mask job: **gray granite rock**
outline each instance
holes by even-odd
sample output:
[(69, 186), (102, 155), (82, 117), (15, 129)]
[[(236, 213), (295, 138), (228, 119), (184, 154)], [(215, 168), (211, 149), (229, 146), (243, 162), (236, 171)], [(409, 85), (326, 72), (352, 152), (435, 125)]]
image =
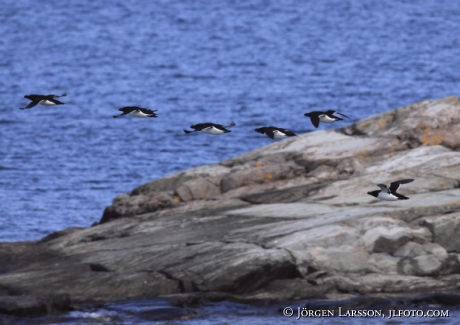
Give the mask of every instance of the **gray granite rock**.
[(425, 276), (432, 275), (437, 275), (440, 271), (442, 266), (442, 262), (433, 255), (421, 255), (411, 258), (405, 258), (401, 259), (398, 266), (399, 270), (398, 269), (399, 273), (407, 275)]
[(343, 245), (350, 246), (354, 245), (358, 242), (359, 236), (358, 232), (354, 228), (338, 225), (327, 225), (304, 230), (299, 230), (284, 236), (280, 236), (273, 240), (265, 243), (264, 247), (272, 247), (283, 248), (296, 251), (301, 250), (306, 250), (315, 246), (324, 248), (335, 247), (339, 247)]
[(428, 254), (427, 253), (422, 245), (418, 243), (411, 241), (403, 245), (398, 248), (393, 254), (393, 256), (400, 257), (414, 257), (424, 255)]
[[(72, 304), (148, 298), (168, 295), (190, 300), (206, 297), (244, 301), (261, 299), (277, 301), (310, 298), (321, 295), (345, 295), (451, 293), (460, 291), (460, 199), (460, 154), (460, 103), (454, 98), (418, 103), (363, 120), (341, 130), (317, 131), (280, 141), (217, 164), (198, 167), (141, 185), (128, 194), (119, 195), (104, 212), (100, 223), (86, 229), (74, 228), (56, 232), (37, 242), (15, 243), (0, 243), (0, 307), (12, 301), (19, 306), (37, 306), (33, 297), (52, 297), (67, 294)], [(392, 202), (378, 200), (366, 192), (378, 189), (376, 185), (404, 178), (416, 179), (398, 190), (410, 199)]]
[[(28, 295), (24, 296), (12, 296), (2, 297), (0, 301), (0, 315), (4, 314), (22, 317), (35, 317), (50, 314), (54, 314), (72, 310), (69, 295), (63, 294), (62, 295), (32, 296)], [(4, 324), (8, 324), (10, 322), (5, 321)]]
[(413, 259), (416, 263), (417, 268), (418, 266), (418, 272), (416, 272), (420, 275), (430, 275), (435, 274), (440, 270), (442, 263), (433, 255), (423, 255), (415, 257)]
[(458, 126), (458, 122), (460, 118), (460, 103), (457, 97), (449, 97), (435, 101), (426, 101), (409, 105), (405, 107), (382, 114), (364, 119), (348, 127), (343, 128), (343, 133), (351, 135), (364, 135), (373, 136), (377, 135), (389, 137), (392, 136), (397, 137), (411, 147), (423, 145), (442, 145), (457, 150), (459, 149), (460, 137)]
[(424, 245), (423, 244), (423, 249), (428, 253), (426, 254), (430, 254), (434, 256), (440, 261), (442, 262), (445, 261), (448, 256), (448, 254), (446, 250), (441, 246), (439, 244), (433, 243), (428, 243)]
[(230, 173), (223, 177), (220, 183), (220, 187), (223, 193), (242, 186), (261, 183), (271, 182), (276, 180), (293, 178), (293, 177), (301, 175), (304, 171), (302, 167), (292, 163), (286, 163), (282, 164), (273, 164), (265, 166), (255, 167), (245, 169)]
[(184, 182), (181, 186), (176, 189), (178, 195), (182, 201), (201, 200), (213, 198), (219, 196), (221, 193), (219, 187), (214, 184), (206, 178), (200, 178), (202, 177)]
[(386, 253), (374, 253), (369, 256), (369, 258), (368, 263), (376, 268), (375, 271), (376, 273), (393, 274), (397, 274), (398, 272), (398, 263), (400, 260), (400, 258), (394, 257)]
[(360, 272), (365, 272), (369, 269), (368, 260), (368, 254), (364, 249), (350, 246), (341, 246), (337, 247), (324, 248), (320, 247), (313, 247), (306, 251), (306, 260), (311, 267), (316, 270), (322, 270), (328, 272), (353, 273)]
[(187, 181), (190, 180), (202, 177), (202, 178), (217, 177), (221, 176), (228, 173), (229, 169), (223, 166), (216, 164), (218, 165), (212, 165), (200, 166), (181, 172), (147, 183), (135, 188), (131, 193), (133, 195), (137, 195), (141, 194), (148, 195), (154, 192), (159, 192), (164, 191), (166, 192), (173, 191)]
[(123, 194), (115, 198), (112, 205), (106, 208), (100, 221), (102, 223), (122, 217), (130, 217), (151, 212), (170, 207), (174, 204), (173, 198), (165, 192), (156, 192), (150, 195), (133, 195)]
[(387, 228), (380, 226), (369, 230), (362, 236), (362, 240), (365, 246), (369, 252), (382, 253), (387, 253), (391, 254), (401, 246), (406, 243), (411, 239), (412, 235), (410, 229), (402, 227)]
[(420, 220), (420, 224), (426, 227), (432, 231), (434, 237), (433, 241), (441, 246), (447, 250), (447, 252), (460, 252), (460, 213), (456, 213), (454, 214), (450, 214), (445, 216), (427, 217)]

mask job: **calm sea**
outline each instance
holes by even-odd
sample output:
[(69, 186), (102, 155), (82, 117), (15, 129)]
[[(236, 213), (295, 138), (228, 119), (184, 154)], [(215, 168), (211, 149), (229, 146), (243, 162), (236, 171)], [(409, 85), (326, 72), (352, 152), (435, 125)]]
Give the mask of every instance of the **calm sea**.
[[(195, 166), (214, 163), (271, 143), (271, 139), (254, 132), (254, 128), (272, 125), (288, 128), (300, 134), (314, 130), (303, 113), (313, 110), (338, 110), (349, 116), (351, 120), (320, 128), (343, 126), (362, 118), (415, 102), (459, 94), (460, 1), (442, 0), (312, 0), (308, 1), (288, 0), (203, 0), (105, 1), (73, 0), (63, 1), (3, 0), (0, 12), (0, 233), (0, 241), (34, 240), (69, 226), (88, 226), (99, 220), (104, 209), (116, 195), (130, 191), (140, 184)], [(223, 124), (235, 121), (237, 125), (230, 134), (219, 136), (201, 134), (185, 135), (182, 130), (193, 124), (207, 121)], [(30, 102), (22, 96), (29, 94), (63, 94), (65, 105), (53, 107), (38, 106), (29, 110), (18, 110)], [(158, 110), (158, 119), (112, 118), (119, 107), (134, 105)]]

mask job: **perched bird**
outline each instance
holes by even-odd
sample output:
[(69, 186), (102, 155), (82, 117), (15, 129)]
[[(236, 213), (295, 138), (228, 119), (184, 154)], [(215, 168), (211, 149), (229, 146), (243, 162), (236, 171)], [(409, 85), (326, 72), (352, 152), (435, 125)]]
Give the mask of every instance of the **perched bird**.
[(328, 123), (334, 122), (336, 121), (343, 120), (342, 118), (335, 116), (334, 115), (334, 114), (338, 114), (344, 117), (349, 118), (349, 117), (336, 111), (332, 110), (329, 110), (325, 112), (318, 111), (314, 111), (309, 113), (305, 113), (304, 116), (310, 117), (310, 119), (315, 128), (318, 128), (319, 124), (319, 122)]
[(189, 127), (195, 130), (192, 131), (183, 129), (186, 134), (190, 134), (190, 133), (199, 131), (210, 134), (214, 135), (218, 135), (230, 132), (232, 132), (226, 128), (229, 128), (235, 126), (235, 122), (231, 122), (231, 124), (227, 126), (224, 126), (220, 124), (208, 123), (204, 123), (196, 124)]
[(136, 106), (126, 106), (128, 107), (119, 108), (119, 111), (123, 112), (122, 113), (122, 114), (112, 116), (115, 118), (126, 115), (130, 115), (134, 117), (142, 118), (151, 117), (158, 117), (158, 116), (155, 112), (158, 110), (153, 110), (145, 108), (141, 108)]
[(399, 180), (391, 183), (389, 189), (386, 185), (382, 184), (376, 184), (382, 189), (379, 191), (377, 190), (375, 191), (370, 192), (366, 193), (377, 198), (388, 201), (405, 200), (409, 199), (409, 198), (398, 193), (397, 192), (397, 191), (401, 184), (406, 184), (411, 182), (415, 180), (413, 179), (402, 179), (404, 180)]
[(24, 97), (32, 101), (24, 108), (20, 108), (21, 110), (28, 109), (29, 109), (39, 104), (46, 106), (63, 105), (61, 104), (65, 104), (55, 98), (63, 97), (67, 95), (68, 94), (64, 93), (61, 95), (56, 95), (52, 94), (48, 95), (39, 95), (33, 94), (29, 95), (25, 95)]
[(256, 127), (255, 131), (266, 135), (272, 139), (276, 139), (288, 137), (297, 136), (295, 133), (289, 130), (272, 126), (267, 127), (257, 128)]

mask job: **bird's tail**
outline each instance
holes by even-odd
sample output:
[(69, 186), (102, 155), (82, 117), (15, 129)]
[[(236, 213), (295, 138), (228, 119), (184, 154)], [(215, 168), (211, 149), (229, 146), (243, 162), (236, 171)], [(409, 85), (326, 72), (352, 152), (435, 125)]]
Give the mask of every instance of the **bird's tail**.
[(187, 134), (189, 134), (193, 132), (194, 132), (196, 131), (192, 131), (184, 129), (183, 131)]

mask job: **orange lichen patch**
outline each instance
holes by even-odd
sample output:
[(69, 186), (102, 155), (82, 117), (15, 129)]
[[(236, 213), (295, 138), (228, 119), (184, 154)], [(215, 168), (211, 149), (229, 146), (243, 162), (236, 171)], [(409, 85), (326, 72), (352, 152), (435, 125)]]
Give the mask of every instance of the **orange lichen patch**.
[(379, 128), (381, 129), (385, 129), (387, 124), (386, 121), (381, 120), (380, 122), (379, 120)]
[(369, 127), (370, 125), (370, 123), (364, 123), (360, 125), (359, 126), (360, 129), (365, 129)]
[(432, 129), (428, 126), (424, 124), (422, 124), (421, 126), (420, 124), (420, 129), (424, 132), (426, 133), (431, 132)]
[(440, 101), (452, 103), (456, 104), (460, 103), (459, 99), (457, 99), (459, 98), (455, 96), (451, 96), (440, 100)]
[(385, 117), (385, 119), (388, 123), (389, 122), (393, 121), (393, 116), (391, 115), (389, 115)]
[(176, 202), (180, 202), (181, 200), (179, 196), (175, 195), (173, 198), (174, 201)]
[(273, 180), (273, 175), (271, 174), (267, 174), (266, 178), (271, 180), (272, 178)]
[(423, 146), (440, 145), (441, 144), (443, 140), (443, 136), (439, 134), (429, 134), (431, 135), (426, 135), (422, 136), (421, 140)]
[(262, 165), (262, 163), (260, 162), (256, 162), (255, 165), (255, 167), (261, 167)]
[(367, 151), (363, 151), (359, 153), (354, 156), (359, 159), (363, 159), (370, 155), (371, 154)]
[(447, 147), (451, 149), (458, 150), (460, 142), (460, 137), (455, 135), (452, 136), (448, 135), (444, 135), (443, 137), (443, 141), (442, 145)]

